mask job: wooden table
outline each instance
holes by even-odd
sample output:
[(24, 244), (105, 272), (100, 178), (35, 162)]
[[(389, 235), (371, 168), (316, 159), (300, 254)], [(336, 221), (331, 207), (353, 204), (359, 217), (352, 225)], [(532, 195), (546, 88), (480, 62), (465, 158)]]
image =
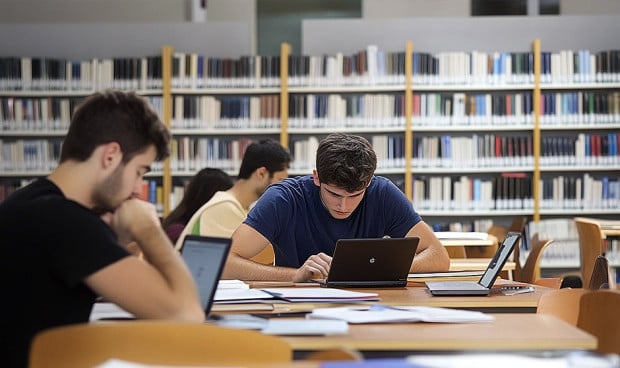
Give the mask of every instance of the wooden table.
[(495, 321), (490, 323), (414, 323), (392, 324), (365, 324), (351, 325), (348, 333), (343, 335), (321, 336), (305, 336), (301, 337), (287, 336), (280, 337), (291, 345), (295, 351), (310, 351), (345, 347), (364, 352), (388, 352), (395, 356), (401, 356), (414, 353), (434, 351), (531, 351), (554, 350), (594, 350), (598, 344), (595, 337), (553, 316), (540, 314), (495, 314)]
[[(423, 284), (417, 283), (408, 283), (412, 285), (406, 288), (364, 289), (350, 289), (357, 291), (378, 293), (380, 298), (379, 302), (365, 302), (360, 304), (365, 305), (378, 303), (396, 306), (429, 306), (454, 308), (483, 311), (489, 313), (535, 313), (540, 296), (555, 289), (535, 285), (535, 292), (507, 296), (502, 294), (498, 287), (507, 280), (498, 280), (490, 295), (486, 296), (432, 296)], [(255, 311), (259, 313), (282, 313), (307, 312), (319, 307), (339, 306), (343, 304), (309, 303), (269, 303), (270, 309), (266, 311)], [(213, 310), (218, 313), (225, 312), (227, 307), (233, 308), (242, 307), (244, 305), (221, 305), (215, 304)], [(236, 310), (236, 312), (248, 312), (241, 310)], [(265, 303), (258, 306), (265, 307)]]

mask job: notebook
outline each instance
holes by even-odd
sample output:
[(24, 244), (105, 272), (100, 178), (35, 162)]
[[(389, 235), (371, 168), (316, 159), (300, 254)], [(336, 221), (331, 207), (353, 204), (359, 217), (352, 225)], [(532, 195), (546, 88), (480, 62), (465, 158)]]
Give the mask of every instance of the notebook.
[(215, 293), (228, 253), (232, 239), (225, 238), (207, 237), (195, 235), (186, 235), (183, 241), (181, 249), (181, 254), (191, 273), (197, 286), (201, 302), (205, 312), (205, 318), (208, 317), (212, 306)]
[(478, 281), (469, 281), (465, 280), (459, 281), (427, 281), (426, 286), (432, 295), (488, 295), (496, 279), (520, 238), (522, 234), (515, 232), (509, 232), (504, 240), (500, 245), (497, 251), (483, 274)]
[(326, 287), (403, 287), (407, 285), (407, 277), (420, 239), (416, 237), (409, 237), (405, 238), (379, 238), (357, 239), (341, 239), (337, 241), (329, 272), (326, 279), (312, 280)]

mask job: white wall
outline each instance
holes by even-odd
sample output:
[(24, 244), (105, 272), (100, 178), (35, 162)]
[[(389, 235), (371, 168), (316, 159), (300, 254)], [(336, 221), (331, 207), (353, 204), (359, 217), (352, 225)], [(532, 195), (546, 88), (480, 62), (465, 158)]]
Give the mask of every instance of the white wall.
[[(309, 55), (334, 54), (338, 52), (351, 53), (361, 50), (372, 44), (385, 51), (404, 51), (406, 41), (412, 41), (414, 49), (427, 52), (452, 51), (522, 51), (531, 50), (531, 42), (539, 37), (543, 51), (555, 51), (566, 49), (586, 48), (595, 51), (617, 48), (620, 44), (617, 36), (620, 32), (620, 15), (601, 16), (538, 16), (534, 17), (520, 16), (476, 17), (439, 17), (384, 19), (305, 20), (302, 25), (302, 52)], [(337, 34), (337, 38), (332, 37)]]
[(620, 14), (620, 0), (560, 0), (560, 14), (563, 15), (598, 14), (602, 15), (607, 14)]
[(256, 13), (256, 0), (208, 0), (207, 11), (207, 21), (227, 21), (242, 22), (247, 24), (249, 28), (251, 36), (251, 41), (252, 53), (255, 54), (257, 49), (257, 36)]
[(0, 23), (61, 23), (110, 22), (179, 22), (188, 20), (187, 0), (0, 0)]
[(471, 13), (470, 0), (362, 0), (362, 10), (363, 18), (403, 18), (410, 17), (463, 16), (468, 17)]

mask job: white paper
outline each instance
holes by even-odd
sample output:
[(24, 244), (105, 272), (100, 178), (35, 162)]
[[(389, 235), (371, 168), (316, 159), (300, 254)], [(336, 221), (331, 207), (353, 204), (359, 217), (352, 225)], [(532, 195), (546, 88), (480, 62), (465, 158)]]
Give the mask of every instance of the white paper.
[(113, 319), (134, 318), (135, 316), (116, 305), (117, 304), (106, 302), (98, 302), (93, 305), (90, 317), (90, 321), (95, 321), (103, 319)]
[(313, 287), (303, 288), (291, 288), (274, 288), (260, 289), (268, 293), (290, 301), (301, 301), (308, 302), (312, 301), (325, 302), (334, 301), (332, 302), (353, 301), (361, 301), (378, 300), (379, 296), (378, 293), (352, 291), (334, 288)]
[(233, 302), (238, 303), (243, 303), (267, 301), (274, 298), (273, 296), (258, 289), (217, 289), (214, 298), (214, 302), (219, 303)]
[(324, 335), (345, 334), (349, 331), (349, 327), (346, 321), (338, 320), (302, 320), (298, 319), (294, 320), (288, 319), (269, 319), (266, 327), (262, 329), (261, 333), (272, 335), (287, 335), (291, 336), (296, 335), (300, 336), (307, 335)]
[(368, 307), (347, 307), (325, 308), (317, 308), (307, 315), (307, 318), (314, 319), (337, 319), (353, 323), (393, 323), (416, 322), (455, 323), (465, 323), (490, 322), (495, 319), (492, 315), (488, 315), (477, 311), (470, 311), (437, 307), (413, 306), (407, 306), (391, 307), (379, 305), (375, 305)]

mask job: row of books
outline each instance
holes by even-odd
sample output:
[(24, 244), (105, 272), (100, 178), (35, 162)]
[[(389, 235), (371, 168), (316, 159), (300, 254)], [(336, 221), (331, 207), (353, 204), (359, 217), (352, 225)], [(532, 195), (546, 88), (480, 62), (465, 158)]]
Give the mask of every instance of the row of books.
[(473, 134), (469, 136), (455, 136), (447, 134), (443, 135), (422, 136), (416, 135), (413, 139), (413, 148), (412, 167), (417, 168), (442, 167), (446, 168), (481, 167), (533, 166), (533, 139), (531, 135), (527, 135)]
[(449, 222), (438, 222), (431, 219), (425, 220), (432, 228), (434, 232), (443, 232), (447, 231), (452, 232), (487, 232), (490, 227), (494, 225), (493, 219), (487, 218), (481, 218), (466, 222), (461, 221)]
[(59, 58), (29, 57), (0, 57), (0, 90), (92, 90), (109, 88), (128, 89), (162, 89), (162, 60), (160, 55), (139, 58), (119, 58), (80, 60), (70, 60)]
[[(403, 94), (323, 95), (292, 95), (289, 101), (289, 126), (293, 128), (338, 127), (404, 127), (405, 100)], [(531, 94), (413, 94), (412, 122), (414, 126), (459, 125), (489, 125), (504, 124), (525, 126), (532, 123)], [(172, 127), (179, 128), (279, 127), (279, 95), (249, 96), (199, 96), (179, 95), (174, 97)], [(543, 94), (541, 98), (541, 123), (542, 127), (568, 123), (593, 125), (612, 124), (620, 121), (620, 92), (580, 92), (570, 93)], [(81, 98), (52, 97), (42, 98), (18, 97), (0, 97), (0, 130), (66, 130), (71, 112)], [(148, 96), (149, 102), (161, 116), (163, 100), (158, 96)]]
[[(57, 166), (60, 155), (62, 140), (61, 138), (52, 138), (50, 139), (34, 139), (0, 140), (0, 172), (31, 172), (36, 174), (50, 171)], [(152, 166), (152, 172), (161, 172), (163, 166), (161, 162), (154, 162)]]
[(540, 179), (541, 195), (542, 198), (540, 204), (540, 209), (612, 209), (620, 207), (620, 177), (604, 175), (596, 178), (589, 174), (584, 174), (581, 176), (570, 176), (560, 175), (552, 177), (548, 177)]
[(172, 88), (194, 88), (198, 89), (205, 88), (248, 87), (275, 87), (280, 85), (280, 56), (243, 56), (236, 59), (230, 58), (210, 57), (193, 53), (176, 52), (173, 56), (172, 65)]
[[(68, 129), (72, 113), (82, 98), (54, 97), (37, 98), (23, 97), (0, 97), (0, 131), (60, 131), (64, 132)], [(162, 105), (162, 98), (157, 96), (147, 96), (149, 102), (161, 117)]]
[[(503, 174), (493, 177), (445, 176), (413, 176), (413, 195), (412, 200), (416, 209), (423, 210), (482, 210), (505, 209), (533, 209), (531, 177), (524, 174)], [(620, 204), (620, 181), (618, 176), (609, 176), (593, 177), (587, 173), (580, 176), (562, 176), (543, 178), (538, 182), (542, 197), (540, 205), (541, 209), (564, 210), (601, 210), (618, 208)]]
[(617, 167), (620, 163), (620, 152), (618, 148), (618, 142), (620, 139), (620, 132), (611, 132), (609, 133), (580, 133), (576, 135), (566, 136), (546, 136), (541, 137), (541, 153), (540, 162), (541, 166), (564, 165), (568, 166), (575, 165), (582, 165), (613, 166)]
[(186, 171), (197, 171), (205, 167), (218, 168), (224, 170), (230, 170), (238, 171), (246, 148), (253, 141), (249, 138), (243, 138), (235, 139), (231, 138), (201, 137), (177, 137), (172, 139), (171, 144), (170, 166), (171, 170)]
[(404, 127), (405, 118), (405, 102), (403, 94), (379, 94), (345, 95), (335, 94), (323, 95), (310, 94), (306, 95), (292, 95), (289, 99), (289, 126), (293, 128), (338, 127)]
[(15, 171), (49, 171), (55, 168), (59, 160), (62, 141), (61, 139), (37, 139), (27, 140), (20, 139), (13, 141), (4, 141), (0, 140), (0, 171), (4, 171), (8, 172)]
[(173, 110), (173, 117), (171, 121), (172, 128), (180, 128), (189, 129), (196, 128), (200, 129), (235, 128), (280, 128), (280, 122), (279, 95), (249, 96), (224, 96), (220, 97), (208, 96), (184, 96), (180, 95), (174, 97)]
[[(413, 85), (473, 84), (477, 85), (530, 84), (534, 82), (534, 57), (532, 52), (452, 52), (448, 51), (439, 53), (413, 52), (412, 57)], [(289, 84), (293, 86), (366, 85), (384, 85), (404, 83), (404, 62), (405, 56), (403, 52), (387, 52), (380, 50), (374, 44), (369, 46), (351, 55), (342, 54), (317, 56), (299, 55), (290, 56), (289, 66)], [(574, 83), (615, 82), (619, 80), (620, 66), (619, 50), (611, 50), (595, 52), (587, 50), (564, 50), (556, 52), (541, 52), (541, 83)]]
[(532, 197), (532, 191), (531, 178), (526, 174), (512, 175), (503, 174), (495, 177), (445, 176), (413, 176), (413, 192), (412, 201), (415, 208), (419, 210), (486, 210), (533, 209), (534, 205)]
[[(139, 58), (121, 58), (82, 60), (36, 57), (0, 57), (0, 89), (7, 90), (19, 89), (72, 90), (89, 90), (109, 87), (131, 89), (144, 89), (161, 88), (162, 68), (161, 55)], [(486, 52), (472, 51), (468, 52), (442, 52), (434, 54), (423, 52), (413, 52), (413, 84), (528, 84), (533, 82), (533, 52)], [(317, 56), (289, 55), (289, 86), (367, 85), (403, 84), (405, 75), (404, 52), (384, 52), (373, 44), (351, 55), (342, 54)], [(279, 86), (280, 56), (244, 56), (236, 59), (201, 56), (195, 53), (178, 53), (172, 57), (172, 84), (175, 88), (242, 87)], [(620, 82), (620, 50), (610, 50), (595, 52), (588, 50), (564, 50), (556, 52), (541, 52), (541, 83), (573, 83)]]
[[(404, 170), (405, 165), (404, 140), (404, 136), (400, 135), (374, 135), (369, 138), (377, 157), (377, 169), (399, 169)], [(294, 139), (290, 146), (291, 154), (293, 159), (289, 167), (294, 170), (310, 170), (314, 168), (316, 164), (316, 153), (319, 143), (319, 139), (315, 136), (310, 136), (303, 139)]]

